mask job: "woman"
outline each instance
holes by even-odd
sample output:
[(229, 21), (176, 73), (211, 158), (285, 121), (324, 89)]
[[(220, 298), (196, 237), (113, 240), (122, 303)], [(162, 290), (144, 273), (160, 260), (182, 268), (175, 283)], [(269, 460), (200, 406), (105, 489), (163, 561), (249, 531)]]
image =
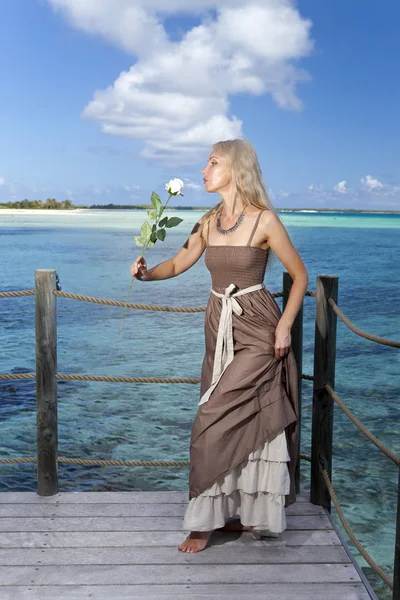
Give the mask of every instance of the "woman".
[[(190, 448), (189, 501), (182, 528), (191, 532), (178, 549), (185, 552), (197, 552), (204, 549), (214, 529), (252, 531), (256, 538), (263, 532), (281, 533), (286, 527), (285, 508), (296, 500), (294, 474), (297, 457), (298, 433), (298, 406), (297, 369), (291, 346), (291, 328), (301, 305), (308, 283), (307, 271), (267, 196), (256, 153), (248, 140), (236, 139), (214, 144), (206, 166), (202, 171), (206, 191), (220, 194), (221, 200), (196, 223), (187, 241), (174, 257), (147, 270), (145, 258), (139, 256), (131, 266), (131, 274), (139, 280), (148, 281), (175, 277), (192, 267), (206, 249), (205, 263), (212, 276), (212, 287), (205, 315), (205, 338), (206, 350), (202, 366), (199, 408), (192, 429)], [(263, 284), (270, 249), (274, 252), (294, 280), (284, 313)]]

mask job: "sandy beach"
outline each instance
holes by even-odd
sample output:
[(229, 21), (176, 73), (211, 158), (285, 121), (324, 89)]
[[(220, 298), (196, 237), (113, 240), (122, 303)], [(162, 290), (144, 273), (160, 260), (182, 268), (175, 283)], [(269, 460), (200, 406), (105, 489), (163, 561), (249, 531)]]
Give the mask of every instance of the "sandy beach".
[(90, 212), (90, 209), (81, 208), (81, 209), (62, 210), (46, 209), (0, 209), (0, 219), (2, 215), (11, 215), (15, 216), (22, 215), (24, 216), (29, 215), (55, 215), (64, 216), (75, 215), (81, 213)]

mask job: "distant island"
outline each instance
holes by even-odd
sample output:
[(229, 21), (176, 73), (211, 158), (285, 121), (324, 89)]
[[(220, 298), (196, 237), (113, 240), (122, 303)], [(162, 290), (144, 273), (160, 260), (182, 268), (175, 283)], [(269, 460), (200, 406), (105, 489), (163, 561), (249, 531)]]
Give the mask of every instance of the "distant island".
[[(59, 202), (55, 199), (50, 199), (50, 198), (45, 201), (38, 200), (34, 200), (30, 201), (26, 199), (22, 201), (10, 202), (0, 204), (0, 209), (36, 209), (41, 210), (45, 209), (54, 210), (73, 210), (81, 207), (74, 206), (71, 200), (68, 199), (61, 202)], [(87, 208), (86, 206), (81, 208)]]
[[(94, 210), (145, 210), (153, 208), (151, 204), (135, 204), (131, 205), (123, 204), (112, 204), (74, 205), (71, 200), (67, 199), (60, 202), (55, 199), (48, 199), (46, 201), (36, 200), (26, 200), (0, 204), (0, 209), (9, 209), (22, 210), (26, 209), (33, 210), (79, 210), (83, 209)], [(317, 208), (313, 207), (307, 208), (277, 208), (277, 212), (291, 212), (344, 213), (363, 213), (386, 214), (400, 214), (400, 210), (364, 209), (338, 208)], [(167, 210), (177, 210), (181, 211), (188, 210), (205, 211), (209, 210), (212, 206), (187, 206), (178, 205), (174, 206), (168, 206)]]

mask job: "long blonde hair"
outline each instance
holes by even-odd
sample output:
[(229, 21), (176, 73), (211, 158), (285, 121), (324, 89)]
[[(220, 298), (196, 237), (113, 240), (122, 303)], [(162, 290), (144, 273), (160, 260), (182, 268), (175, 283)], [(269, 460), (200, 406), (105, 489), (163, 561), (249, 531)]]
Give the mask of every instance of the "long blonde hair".
[[(232, 182), (235, 196), (240, 198), (245, 205), (250, 205), (262, 209), (268, 209), (276, 213), (276, 209), (272, 204), (263, 181), (262, 174), (256, 152), (252, 144), (247, 139), (234, 139), (232, 140), (220, 141), (212, 145), (212, 151), (226, 159), (232, 170)], [(223, 199), (206, 212), (203, 216), (201, 220), (203, 227), (209, 222), (214, 215), (220, 213), (223, 207)]]

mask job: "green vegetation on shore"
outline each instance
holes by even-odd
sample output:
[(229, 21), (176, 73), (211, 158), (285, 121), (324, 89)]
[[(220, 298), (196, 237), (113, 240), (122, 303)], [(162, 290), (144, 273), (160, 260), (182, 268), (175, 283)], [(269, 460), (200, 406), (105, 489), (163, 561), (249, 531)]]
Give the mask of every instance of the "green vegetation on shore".
[[(24, 210), (22, 209), (55, 210), (97, 209), (110, 210), (145, 210), (153, 208), (151, 204), (119, 205), (121, 204), (81, 205), (74, 205), (70, 199), (59, 202), (54, 199), (48, 199), (44, 202), (40, 200), (34, 200), (30, 201), (25, 199), (24, 201), (10, 202), (0, 204), (0, 209), (11, 209)], [(400, 210), (391, 210), (371, 209), (365, 210), (361, 209), (341, 208), (319, 208), (312, 207), (308, 208), (277, 208), (277, 212), (296, 212), (309, 211), (321, 213), (364, 213), (387, 214), (400, 214)], [(208, 211), (212, 206), (184, 206), (178, 205), (176, 206), (169, 206), (167, 210), (177, 210), (181, 211), (186, 210), (199, 210)]]
[(82, 207), (74, 206), (72, 202), (68, 199), (59, 203), (56, 199), (50, 199), (50, 198), (45, 201), (38, 200), (34, 200), (30, 201), (26, 199), (22, 201), (13, 202), (9, 202), (0, 204), (0, 208), (13, 209), (36, 209), (41, 210), (45, 209), (56, 210), (71, 210)]

